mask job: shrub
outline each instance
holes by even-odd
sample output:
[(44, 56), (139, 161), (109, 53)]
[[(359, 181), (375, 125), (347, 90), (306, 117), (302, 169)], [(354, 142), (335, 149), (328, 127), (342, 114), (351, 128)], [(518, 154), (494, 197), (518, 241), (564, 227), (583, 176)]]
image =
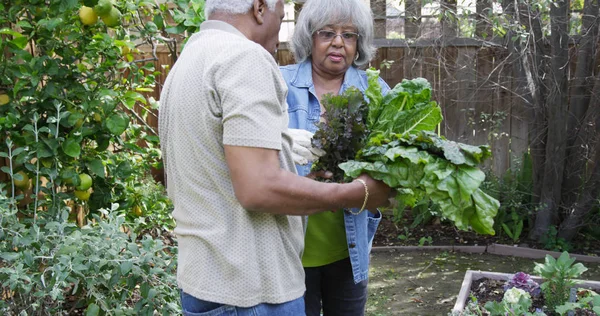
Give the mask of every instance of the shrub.
[(164, 245), (160, 239), (124, 233), (124, 216), (105, 210), (96, 215), (92, 224), (80, 228), (66, 221), (69, 213), (64, 208), (57, 220), (34, 223), (30, 220), (18, 218), (8, 199), (4, 198), (0, 206), (0, 287), (3, 299), (0, 303), (0, 312), (6, 315), (29, 314), (52, 314), (71, 313), (77, 310), (86, 310), (89, 315), (97, 315), (101, 311), (108, 314), (151, 315), (158, 313), (169, 315), (180, 313), (175, 275), (176, 257), (175, 248)]

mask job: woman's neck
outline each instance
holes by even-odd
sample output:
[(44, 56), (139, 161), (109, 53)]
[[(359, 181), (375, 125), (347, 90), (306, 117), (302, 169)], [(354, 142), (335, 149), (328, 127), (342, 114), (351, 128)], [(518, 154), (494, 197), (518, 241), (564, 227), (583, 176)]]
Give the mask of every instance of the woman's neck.
[(322, 71), (313, 65), (312, 70), (312, 75), (313, 83), (315, 87), (315, 90), (319, 91), (323, 91), (326, 93), (330, 93), (337, 94), (339, 91), (343, 82), (345, 73), (337, 74), (332, 74), (326, 73)]

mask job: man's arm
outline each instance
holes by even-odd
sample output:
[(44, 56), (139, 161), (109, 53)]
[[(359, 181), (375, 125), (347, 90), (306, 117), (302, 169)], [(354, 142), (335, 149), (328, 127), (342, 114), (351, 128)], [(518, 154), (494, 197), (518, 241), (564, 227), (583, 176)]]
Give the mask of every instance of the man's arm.
[[(347, 184), (323, 183), (299, 176), (280, 168), (278, 150), (252, 147), (230, 146), (224, 146), (226, 160), (229, 168), (236, 197), (244, 208), (251, 211), (292, 215), (308, 215), (322, 211), (333, 210), (349, 207), (362, 207), (365, 196), (365, 190), (363, 185), (357, 181)], [(386, 185), (367, 176), (361, 176), (369, 188), (369, 196), (366, 208), (372, 209), (386, 204), (389, 190)]]

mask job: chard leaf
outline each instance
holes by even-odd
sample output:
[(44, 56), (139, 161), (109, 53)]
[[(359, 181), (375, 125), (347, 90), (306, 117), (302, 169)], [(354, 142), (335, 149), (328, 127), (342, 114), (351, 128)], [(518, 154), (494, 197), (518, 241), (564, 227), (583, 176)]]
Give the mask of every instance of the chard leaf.
[(382, 108), (382, 104), (383, 96), (381, 92), (381, 87), (378, 81), (380, 71), (372, 68), (366, 70), (368, 81), (368, 87), (365, 91), (365, 95), (369, 101), (369, 110), (367, 123), (367, 127), (372, 128), (380, 115)]
[(442, 156), (455, 165), (461, 165), (476, 166), (481, 163), (486, 159), (492, 155), (488, 145), (474, 146), (463, 144), (448, 140), (432, 132), (426, 131), (422, 131), (420, 134), (411, 136), (406, 138), (404, 137), (398, 139), (402, 142), (419, 147), (429, 152)]
[(435, 102), (421, 103), (413, 108), (406, 110), (402, 110), (403, 103), (384, 103), (385, 105), (378, 120), (372, 129), (373, 132), (378, 132), (386, 134), (393, 134), (412, 135), (417, 134), (423, 131), (434, 131), (437, 126), (442, 120), (441, 108)]
[(431, 98), (431, 85), (425, 78), (416, 78), (411, 80), (404, 79), (401, 83), (395, 86), (383, 99), (383, 104), (387, 105), (390, 104), (402, 105), (397, 107), (400, 111), (409, 110), (419, 103), (429, 103)]
[(474, 204), (475, 204), (476, 212), (469, 220), (470, 224), (474, 231), (481, 234), (485, 234), (494, 235), (495, 233), (494, 228), (493, 230), (494, 219), (497, 213), (500, 203), (495, 199), (490, 196), (478, 188), (472, 195)]

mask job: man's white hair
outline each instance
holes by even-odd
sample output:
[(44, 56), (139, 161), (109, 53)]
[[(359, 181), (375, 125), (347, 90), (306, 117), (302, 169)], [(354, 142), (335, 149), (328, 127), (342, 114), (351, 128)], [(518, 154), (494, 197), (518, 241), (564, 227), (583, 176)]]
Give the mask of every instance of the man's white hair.
[[(252, 7), (254, 0), (206, 0), (205, 2), (204, 9), (205, 17), (209, 17), (213, 12), (221, 12), (231, 14), (244, 14), (248, 12)], [(275, 9), (277, 2), (282, 0), (265, 0), (269, 10), (273, 11)]]

